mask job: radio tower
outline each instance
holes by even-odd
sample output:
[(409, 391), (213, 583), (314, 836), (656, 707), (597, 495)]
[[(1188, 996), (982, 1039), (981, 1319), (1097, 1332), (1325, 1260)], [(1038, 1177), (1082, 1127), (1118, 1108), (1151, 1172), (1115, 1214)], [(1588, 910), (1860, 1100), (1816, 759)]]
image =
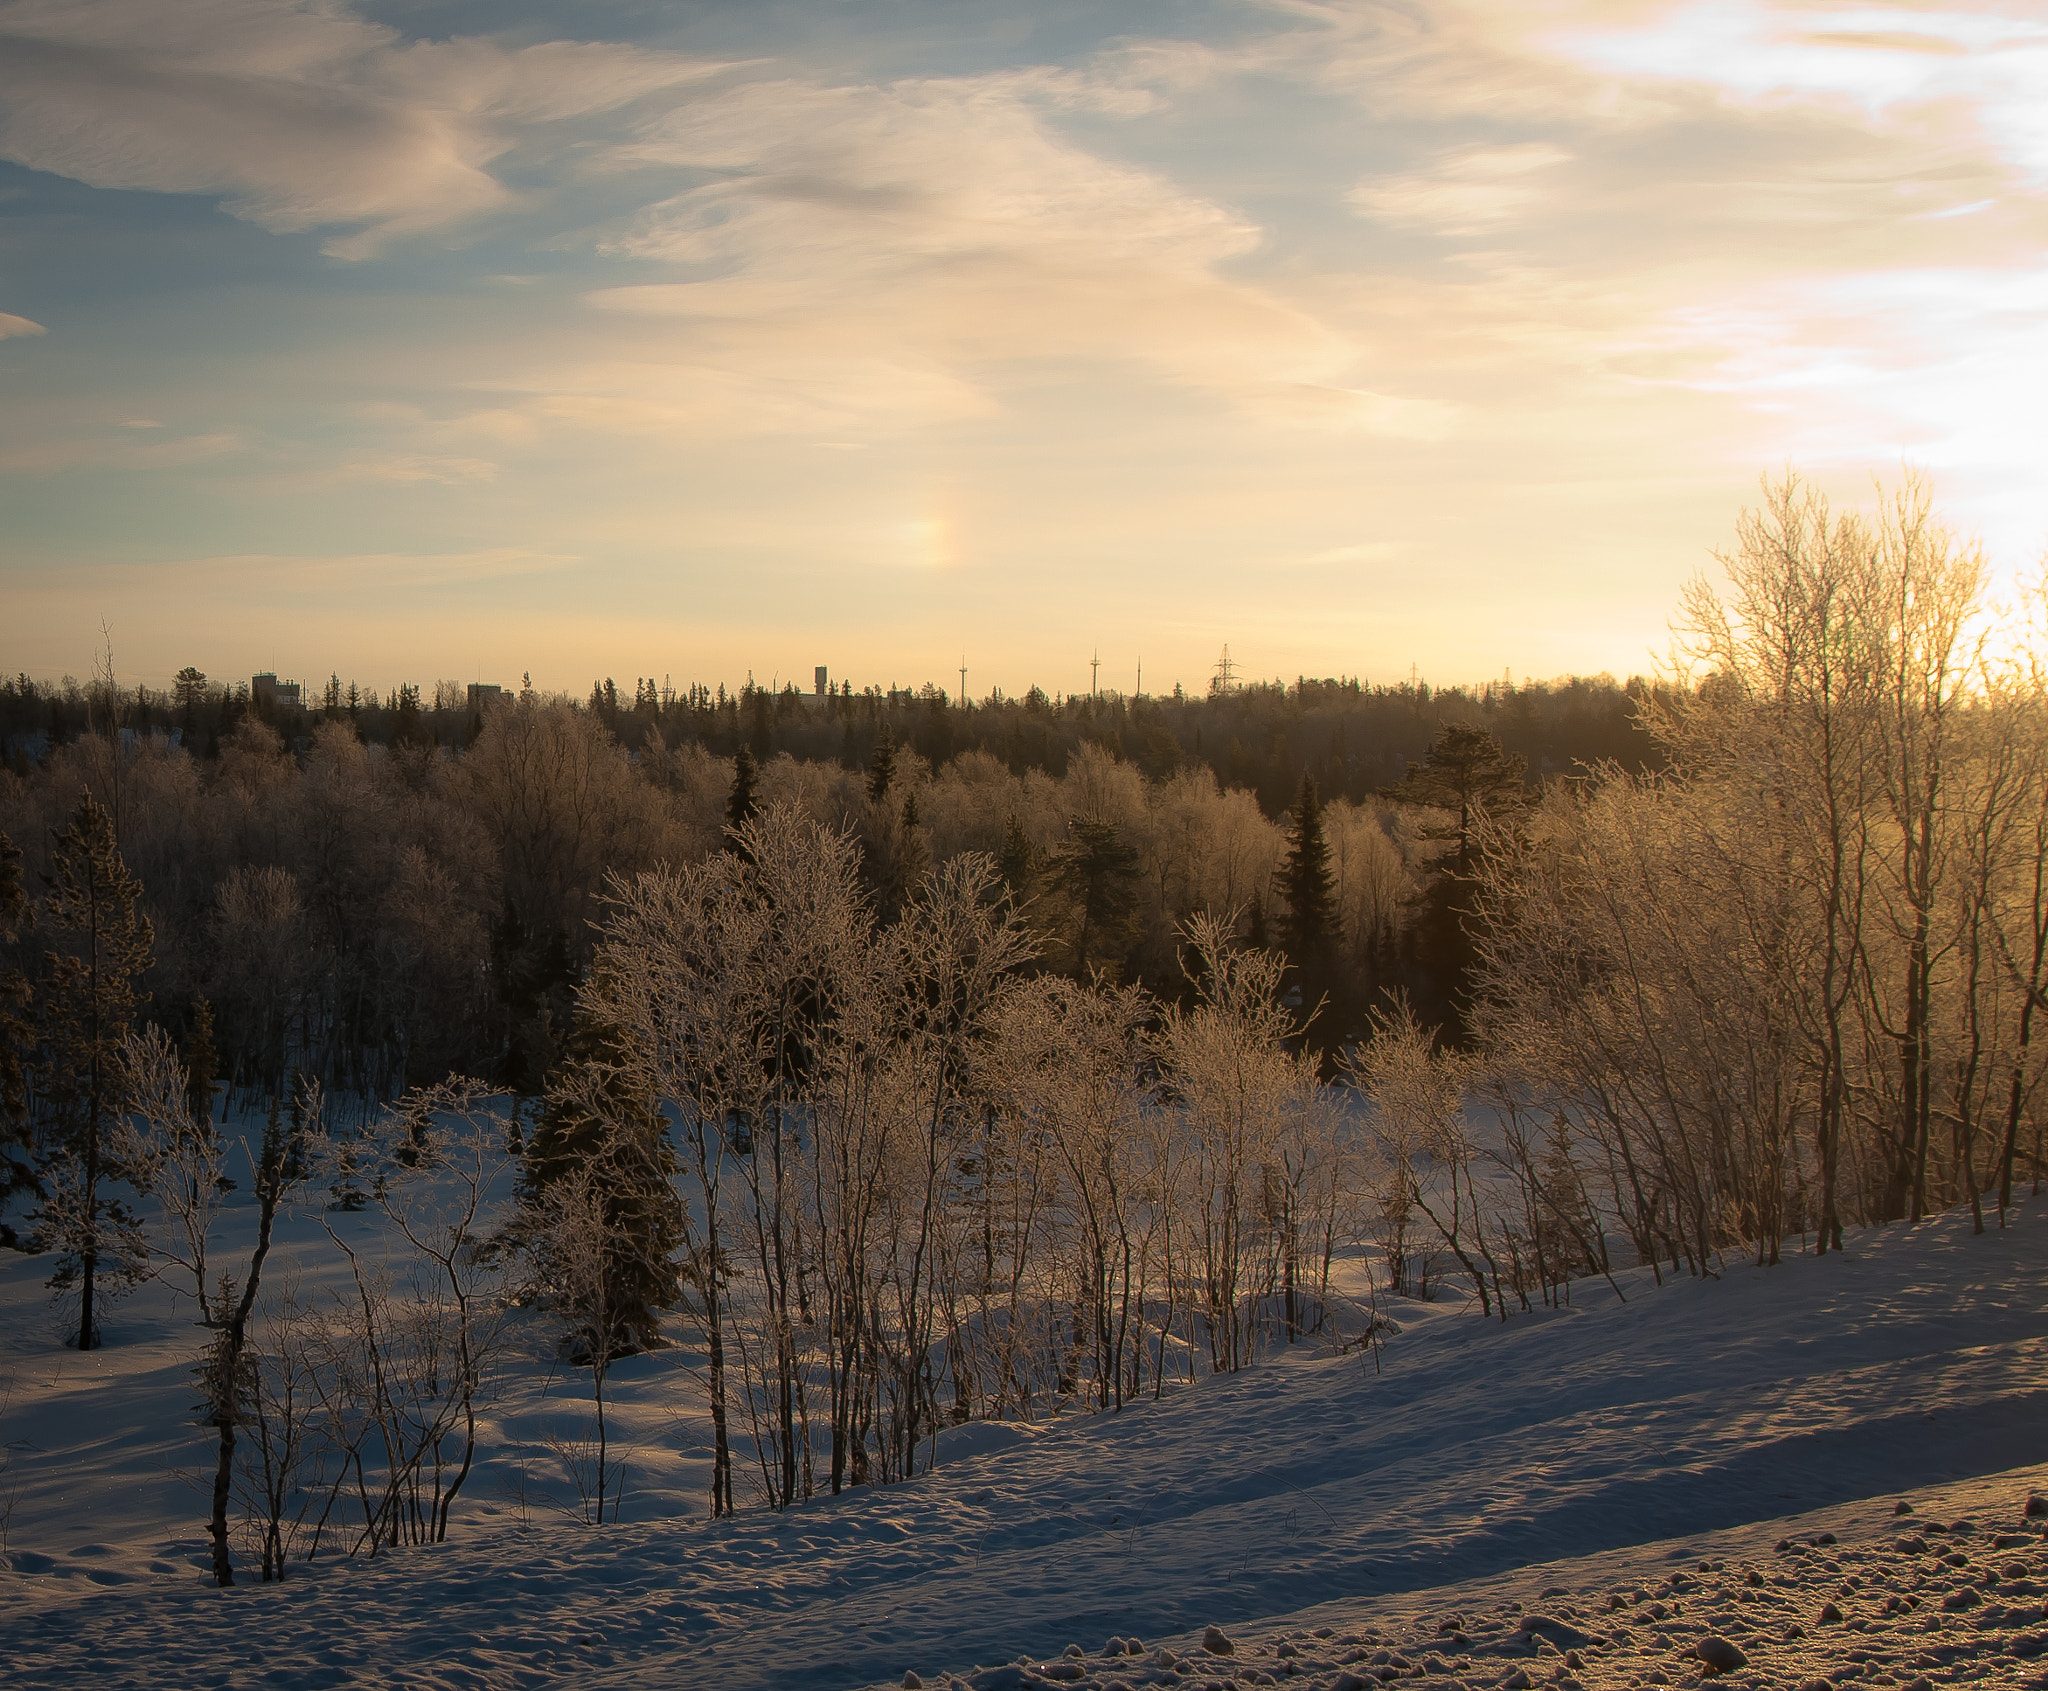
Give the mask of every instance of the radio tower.
[(1091, 696), (1099, 699), (1099, 649), (1091, 659)]
[(958, 701), (960, 708), (965, 709), (967, 705), (967, 670), (963, 653), (959, 670), (960, 686)]

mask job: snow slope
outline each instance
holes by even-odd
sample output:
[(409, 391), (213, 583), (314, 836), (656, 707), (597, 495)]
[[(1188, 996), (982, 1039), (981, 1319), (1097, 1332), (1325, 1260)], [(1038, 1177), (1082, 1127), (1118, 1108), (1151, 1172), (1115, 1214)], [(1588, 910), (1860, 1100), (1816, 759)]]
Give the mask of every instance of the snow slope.
[[(59, 1354), (47, 1329), (7, 1333), (17, 1401), (5, 1410), (9, 1443), (35, 1432), (21, 1480), (39, 1501), (13, 1528), (14, 1576), (0, 1638), (10, 1685), (541, 1685), (567, 1674), (613, 1686), (861, 1686), (1101, 1647), (1110, 1637), (1173, 1641), (1215, 1624), (1240, 1638), (1239, 1658), (1195, 1652), (1189, 1673), (1141, 1657), (1076, 1657), (1053, 1670), (1073, 1683), (1165, 1676), (1197, 1684), (1294, 1668), (1322, 1686), (1371, 1665), (1365, 1643), (1462, 1606), (1532, 1605), (1546, 1588), (1659, 1581), (1673, 1561), (1759, 1558), (1797, 1594), (1832, 1590), (1857, 1570), (1840, 1558), (1773, 1552), (1784, 1516), (1829, 1522), (1857, 1556), (1892, 1557), (1894, 1582), (1951, 1578), (1877, 1544), (1899, 1493), (1983, 1511), (1985, 1533), (2018, 1532), (2031, 1475), (2009, 1472), (2048, 1459), (2048, 1210), (1976, 1239), (1963, 1217), (1863, 1234), (1843, 1256), (1654, 1287), (1646, 1271), (1577, 1288), (1576, 1307), (1493, 1323), (1442, 1308), (1418, 1309), (1381, 1360), (1302, 1353), (1159, 1403), (1039, 1429), (962, 1429), (941, 1441), (939, 1470), (909, 1485), (820, 1501), (780, 1517), (642, 1519), (603, 1531), (479, 1518), (462, 1541), (370, 1562), (319, 1562), (277, 1587), (215, 1592), (200, 1582), (194, 1516), (123, 1494), (163, 1452), (162, 1410), (143, 1411), (169, 1364), (142, 1369), (143, 1342), (70, 1360), (69, 1384), (42, 1381)], [(1439, 1655), (1445, 1683), (1494, 1686), (1517, 1671), (1605, 1684), (1596, 1656), (1641, 1675), (1649, 1658), (1610, 1638), (1578, 1670), (1501, 1651)], [(2016, 1672), (2025, 1656), (1936, 1661), (1928, 1676)], [(1786, 1666), (1846, 1651), (1816, 1631), (1814, 1644), (1773, 1637)], [(645, 1359), (643, 1443), (665, 1388), (656, 1358)], [(1629, 1631), (1663, 1663), (1671, 1643), (1648, 1622)], [(695, 1508), (688, 1482), (643, 1495)], [(49, 1507), (48, 1474), (67, 1475), (64, 1509)], [(75, 1509), (98, 1536), (60, 1531)], [(46, 1391), (62, 1412), (22, 1406)]]

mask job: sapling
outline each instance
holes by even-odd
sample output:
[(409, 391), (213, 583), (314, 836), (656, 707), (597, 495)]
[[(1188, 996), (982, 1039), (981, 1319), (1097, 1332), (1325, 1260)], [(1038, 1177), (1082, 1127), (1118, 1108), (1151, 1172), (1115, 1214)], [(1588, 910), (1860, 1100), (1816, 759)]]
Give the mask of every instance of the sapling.
[(241, 1290), (231, 1309), (223, 1298), (220, 1330), (201, 1369), (208, 1419), (219, 1431), (217, 1464), (213, 1482), (211, 1519), (212, 1569), (218, 1586), (234, 1585), (227, 1520), (234, 1470), (237, 1427), (247, 1413), (250, 1369), (249, 1330), (277, 1215), (293, 1190), (307, 1178), (310, 1165), (308, 1138), (317, 1133), (322, 1101), (317, 1084), (302, 1079), (292, 1098), (288, 1120), (282, 1120), (274, 1099), (254, 1162), (254, 1190), (258, 1213), (258, 1233)]
[(224, 1175), (225, 1143), (212, 1126), (193, 1113), (188, 1068), (163, 1029), (154, 1026), (125, 1038), (119, 1053), (132, 1114), (119, 1139), (120, 1155), (137, 1190), (157, 1199), (160, 1218), (149, 1239), (152, 1252), (190, 1275), (203, 1326), (214, 1327), (226, 1313), (225, 1303), (215, 1305), (208, 1289), (208, 1243), (224, 1195), (234, 1184)]

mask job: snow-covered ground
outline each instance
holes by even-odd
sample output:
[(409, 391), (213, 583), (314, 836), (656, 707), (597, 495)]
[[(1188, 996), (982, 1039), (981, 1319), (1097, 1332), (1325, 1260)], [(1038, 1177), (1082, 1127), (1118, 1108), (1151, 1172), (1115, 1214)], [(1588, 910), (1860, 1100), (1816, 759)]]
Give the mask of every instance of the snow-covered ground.
[[(1369, 1676), (1473, 1687), (1689, 1683), (1700, 1663), (1673, 1653), (1717, 1633), (1751, 1657), (1731, 1686), (2033, 1678), (2048, 1550), (2024, 1507), (2048, 1451), (2048, 1208), (1977, 1239), (1964, 1216), (1855, 1236), (1846, 1255), (1655, 1287), (1646, 1271), (1575, 1287), (1575, 1306), (1492, 1323), (1448, 1306), (1397, 1306), (1403, 1329), (1378, 1359), (1308, 1350), (1116, 1415), (943, 1434), (937, 1470), (911, 1483), (715, 1524), (703, 1518), (697, 1401), (681, 1351), (624, 1364), (620, 1384), (635, 1479), (624, 1525), (594, 1530), (509, 1503), (501, 1459), (447, 1546), (294, 1568), (284, 1584), (217, 1591), (202, 1580), (201, 1500), (167, 1472), (202, 1460), (205, 1435), (181, 1413), (195, 1337), (148, 1294), (118, 1309), (102, 1352), (63, 1352), (32, 1260), (0, 1263), (0, 1413), (16, 1496), (0, 1649), (8, 1686), (423, 1685), (806, 1686), (933, 1684), (1294, 1682), (1356, 1690)], [(566, 1399), (539, 1364), (492, 1431), (514, 1447)], [(1229, 1635), (1231, 1655), (1202, 1648), (1207, 1627)]]

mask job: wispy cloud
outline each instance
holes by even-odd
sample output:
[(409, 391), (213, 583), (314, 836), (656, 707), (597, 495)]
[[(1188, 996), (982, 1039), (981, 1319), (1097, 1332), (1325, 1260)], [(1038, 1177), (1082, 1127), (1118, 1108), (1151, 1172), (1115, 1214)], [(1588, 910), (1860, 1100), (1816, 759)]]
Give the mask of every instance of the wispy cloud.
[(442, 457), (410, 453), (379, 455), (353, 459), (340, 466), (335, 473), (338, 479), (345, 481), (380, 482), (399, 485), (424, 484), (454, 486), (492, 480), (500, 467), (490, 460), (468, 457)]
[[(1060, 135), (1047, 116), (1078, 96), (1060, 79), (1006, 75), (844, 86), (788, 81), (751, 82), (678, 105), (623, 156), (703, 176), (701, 184), (651, 206), (610, 244), (614, 253), (673, 266), (688, 279), (599, 290), (590, 299), (603, 308), (698, 321), (711, 341), (785, 343), (791, 332), (827, 365), (865, 353), (897, 368), (947, 371), (949, 382), (1038, 360), (1110, 360), (1148, 368), (1167, 379), (1225, 391), (1334, 373), (1350, 352), (1340, 337), (1279, 294), (1226, 272), (1260, 248), (1264, 232), (1241, 212), (1179, 185), (1160, 172), (1109, 159)], [(1089, 99), (1115, 109), (1094, 83)]]
[(341, 226), (329, 249), (343, 256), (366, 257), (395, 234), (443, 227), (509, 204), (514, 194), (490, 169), (531, 128), (616, 110), (652, 92), (698, 81), (715, 67), (629, 46), (556, 42), (516, 48), (481, 40), (405, 41), (395, 30), (317, 0), (14, 0), (0, 8), (0, 156), (98, 186), (221, 195), (234, 213), (280, 232)]
[[(2027, 407), (2047, 379), (2048, 26), (2024, 0), (1542, 0), (1266, 0), (1170, 38), (1136, 38), (1118, 8), (1058, 64), (882, 30), (848, 52), (868, 0), (808, 40), (719, 8), (686, 10), (669, 40), (713, 24), (723, 59), (616, 42), (412, 38), (335, 0), (0, 0), (0, 153), (89, 183), (210, 195), (262, 228), (319, 231), (349, 273), (294, 251), (269, 278), (137, 317), (153, 281), (113, 305), (67, 301), (61, 333), (10, 362), (78, 389), (10, 408), (0, 470), (75, 469), (108, 499), (76, 502), (72, 483), (25, 486), (49, 524), (122, 508), (130, 474), (208, 460), (177, 502), (125, 501), (192, 527), (145, 541), (163, 553), (284, 556), (309, 523), (387, 549), (330, 565), (217, 565), (224, 589), (341, 628), (357, 580), (516, 602), (540, 637), (575, 612), (612, 639), (644, 611), (678, 643), (710, 625), (760, 638), (764, 579), (826, 639), (940, 644), (1063, 636), (1063, 611), (1026, 623), (1013, 584), (1029, 575), (1034, 606), (1068, 593), (1143, 633), (1165, 600), (1197, 607), (1187, 627), (1263, 626), (1285, 670), (1435, 662), (1427, 637), (1467, 667), (1626, 667), (1658, 639), (1671, 596), (1766, 465), (1793, 456), (1845, 482), (1908, 457), (1942, 468), (1958, 520), (2029, 556), (2048, 527)], [(1309, 595), (1372, 571), (1372, 598), (1340, 614)], [(11, 300), (50, 317), (57, 269)], [(136, 604), (172, 590), (165, 575), (127, 584)], [(613, 14), (556, 9), (563, 34)], [(1283, 584), (1252, 586), (1245, 560), (1266, 560)]]
[(67, 562), (54, 570), (22, 573), (24, 584), (59, 575), (104, 589), (171, 588), (179, 593), (226, 597), (256, 594), (265, 602), (323, 600), (337, 590), (365, 594), (424, 588), (449, 588), (514, 580), (572, 570), (583, 561), (576, 555), (516, 547), (433, 553), (383, 552), (320, 554), (258, 553), (181, 557), (148, 564)]
[(1463, 146), (1447, 153), (1425, 171), (1405, 176), (1374, 176), (1354, 187), (1347, 199), (1362, 214), (1396, 222), (1421, 224), (1448, 234), (1467, 234), (1539, 212), (1558, 194), (1542, 177), (1573, 158), (1569, 152), (1546, 142), (1529, 142), (1505, 146)]
[[(154, 438), (131, 432), (118, 435), (61, 432), (44, 435), (31, 427), (15, 427), (0, 433), (0, 472), (43, 476), (92, 465), (134, 470), (181, 469), (244, 451), (249, 443), (235, 431), (213, 431)], [(119, 427), (126, 431), (137, 431), (137, 424), (123, 422)], [(158, 425), (141, 425), (153, 431)]]

